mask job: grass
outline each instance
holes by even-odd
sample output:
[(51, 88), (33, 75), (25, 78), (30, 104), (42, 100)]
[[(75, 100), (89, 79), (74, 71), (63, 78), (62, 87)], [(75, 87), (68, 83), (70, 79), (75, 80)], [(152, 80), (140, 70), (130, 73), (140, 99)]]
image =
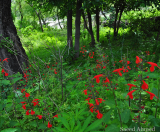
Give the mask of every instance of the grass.
[[(9, 128), (14, 128), (18, 131), (24, 131), (22, 132), (33, 131), (33, 132), (40, 131), (44, 132), (53, 131), (67, 131), (69, 125), (70, 132), (80, 131), (84, 129), (89, 131), (94, 130), (105, 131), (106, 124), (108, 131), (113, 127), (115, 132), (120, 130), (118, 129), (122, 127), (120, 122), (123, 121), (123, 128), (129, 128), (138, 127), (138, 124), (133, 122), (133, 118), (140, 115), (137, 111), (137, 105), (139, 102), (134, 99), (140, 98), (134, 92), (133, 96), (136, 97), (131, 101), (132, 107), (128, 106), (129, 99), (125, 98), (128, 92), (128, 87), (124, 84), (131, 83), (140, 86), (139, 82), (134, 82), (132, 77), (137, 77), (141, 72), (137, 72), (135, 63), (136, 56), (140, 56), (150, 62), (154, 62), (155, 58), (158, 53), (154, 54), (155, 50), (153, 47), (157, 44), (159, 46), (159, 42), (154, 41), (154, 36), (146, 39), (142, 31), (136, 30), (133, 32), (129, 31), (129, 27), (125, 29), (119, 28), (119, 35), (117, 41), (113, 36), (113, 29), (104, 27), (100, 27), (100, 42), (95, 49), (89, 47), (90, 37), (85, 33), (87, 37), (80, 36), (80, 47), (81, 47), (89, 52), (85, 54), (85, 58), (80, 52), (80, 57), (77, 61), (73, 62), (69, 65), (71, 58), (67, 58), (67, 54), (63, 55), (66, 60), (61, 61), (59, 53), (63, 51), (67, 43), (66, 40), (67, 38), (65, 34), (67, 33), (66, 29), (60, 30), (48, 30), (46, 27), (44, 33), (32, 29), (22, 29), (18, 34), (31, 63), (31, 67), (29, 67), (31, 73), (27, 72), (28, 78), (26, 83), (24, 78), (23, 81), (18, 81), (19, 86), (31, 95), (28, 100), (24, 100), (22, 96), (24, 93), (19, 92), (20, 98), (11, 92), (7, 99), (3, 99), (3, 103), (7, 105), (1, 116), (1, 121), (3, 125), (0, 126), (1, 130)], [(140, 118), (147, 121), (147, 123), (139, 123), (144, 128), (150, 128), (156, 126), (157, 131), (160, 125), (155, 124), (154, 122), (159, 122), (158, 117), (160, 117), (160, 110), (157, 106), (157, 102), (156, 97), (151, 101), (148, 94), (143, 93), (143, 98), (141, 104), (145, 106)], [(104, 74), (108, 76), (114, 69), (122, 67), (121, 63), (118, 62), (125, 57), (131, 62), (130, 66), (133, 71), (125, 74), (121, 77), (118, 76), (110, 77), (114, 84), (119, 83), (115, 90), (112, 89), (116, 88), (109, 86), (104, 88), (101, 78), (99, 84), (91, 80), (95, 75)], [(90, 112), (85, 100), (87, 96), (81, 93), (87, 88), (91, 90), (94, 98), (97, 97), (107, 101), (107, 103), (102, 103), (99, 108), (103, 114), (103, 117), (107, 117), (104, 122), (100, 122), (101, 120), (97, 119), (96, 114)], [(149, 72), (143, 73), (143, 77), (150, 75), (151, 79), (146, 81), (150, 89), (147, 91), (151, 91), (159, 97), (157, 90), (159, 86), (159, 83), (156, 74), (160, 74), (156, 67), (154, 74)], [(32, 115), (26, 116), (26, 110), (22, 109), (22, 104), (18, 104), (23, 101), (27, 101), (27, 104), (31, 104), (32, 99), (40, 99), (39, 106), (34, 108), (33, 105), (27, 105), (25, 109), (34, 109), (37, 115), (43, 114), (43, 119), (39, 120), (36, 116)], [(119, 109), (122, 117), (128, 117), (128, 122), (124, 119), (118, 119)], [(93, 52), (95, 52), (93, 59), (89, 58), (89, 53)], [(53, 126), (52, 129), (47, 128), (48, 121)], [(103, 64), (107, 66), (106, 70), (99, 63), (103, 61)], [(127, 17), (125, 14), (121, 19), (129, 19), (130, 15)], [(127, 115), (129, 108), (133, 111), (130, 115)], [(150, 51), (150, 55), (147, 57), (145, 51)], [(157, 114), (157, 120), (150, 120)], [(157, 63), (160, 67), (160, 62), (158, 57)], [(58, 118), (51, 118), (57, 114), (58, 114)], [(104, 63), (104, 62), (108, 60), (110, 65)], [(147, 64), (144, 64), (144, 67), (151, 67)], [(98, 69), (97, 63), (102, 67)], [(96, 28), (94, 28), (93, 30), (95, 35)], [(105, 53), (106, 58), (102, 58)], [(94, 85), (94, 89), (89, 86)], [(95, 103), (92, 99), (90, 103)], [(117, 100), (117, 107), (115, 102), (115, 100)], [(94, 91), (98, 90), (99, 94)], [(11, 113), (12, 107), (14, 112)], [(134, 120), (138, 122), (138, 118)], [(112, 96), (115, 95), (116, 99)], [(138, 16), (138, 13), (134, 16)], [(63, 98), (62, 95), (62, 90), (63, 92)], [(144, 113), (148, 112), (148, 114)], [(73, 39), (74, 41), (74, 34)]]

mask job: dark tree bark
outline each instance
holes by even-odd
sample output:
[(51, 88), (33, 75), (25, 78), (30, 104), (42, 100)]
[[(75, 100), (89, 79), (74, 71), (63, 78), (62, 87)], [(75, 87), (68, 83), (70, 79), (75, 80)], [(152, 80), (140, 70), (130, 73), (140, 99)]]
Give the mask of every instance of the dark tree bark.
[(101, 11), (101, 12), (106, 19), (108, 19), (103, 11)]
[(87, 12), (89, 24), (89, 28), (88, 28), (85, 16), (83, 10), (82, 12), (82, 18), (83, 16), (85, 26), (91, 37), (91, 47), (95, 47), (95, 42), (94, 35), (92, 29), (92, 24), (91, 15), (88, 10)]
[[(120, 3), (122, 4), (116, 3), (114, 6), (114, 7), (116, 10), (116, 14), (114, 24), (114, 36), (115, 38), (118, 34), (118, 31), (121, 18), (123, 12), (125, 8), (126, 4), (125, 2)], [(116, 25), (117, 19), (119, 13), (120, 11), (120, 14), (119, 19), (117, 24)]]
[[(19, 72), (23, 75), (23, 72), (24, 68), (28, 67), (28, 58), (24, 50), (20, 41), (20, 39), (17, 35), (17, 32), (11, 16), (11, 0), (0, 0), (0, 35), (0, 44), (2, 44), (2, 40), (4, 41), (7, 36), (13, 43), (11, 44), (7, 42), (8, 43), (3, 44), (1, 48), (0, 49), (0, 59), (3, 60), (7, 58), (9, 58), (8, 60), (3, 62), (3, 66), (1, 62), (1, 65), (6, 72), (10, 75), (12, 75)], [(9, 48), (13, 50), (11, 51), (16, 51), (17, 55), (16, 54), (12, 54), (9, 52), (8, 51), (8, 45), (10, 45), (13, 47)], [(12, 78), (8, 78), (9, 80), (14, 79)], [(15, 88), (14, 86), (15, 90), (16, 90), (16, 85)]]
[(69, 11), (68, 9), (67, 16), (67, 45), (69, 46), (70, 44), (70, 47), (73, 47), (72, 38), (72, 9), (70, 9)]
[(89, 31), (91, 32), (89, 32), (91, 36), (91, 47), (95, 47), (95, 40), (92, 28), (92, 22), (91, 15), (89, 11), (87, 11), (89, 24)]
[(80, 32), (80, 26), (81, 12), (80, 8), (82, 7), (82, 1), (81, 0), (77, 0), (76, 10), (76, 14), (75, 27), (75, 51), (77, 51), (76, 55), (75, 53), (75, 58), (73, 59), (77, 59), (79, 56), (79, 46)]
[(96, 25), (97, 29), (97, 42), (99, 42), (99, 10), (100, 9), (96, 8), (96, 23), (97, 27)]
[(116, 27), (117, 29), (116, 28), (116, 33), (118, 36), (119, 25), (120, 27), (120, 22), (123, 10), (124, 9), (120, 10), (120, 16)]
[(43, 28), (43, 26), (41, 22), (40, 13), (36, 11), (36, 13), (39, 19), (39, 22), (41, 27), (42, 33), (44, 31)]
[(114, 24), (114, 37), (116, 37), (118, 33), (117, 34), (116, 29), (117, 25), (116, 27), (117, 18), (119, 11), (119, 9), (116, 9), (116, 14)]

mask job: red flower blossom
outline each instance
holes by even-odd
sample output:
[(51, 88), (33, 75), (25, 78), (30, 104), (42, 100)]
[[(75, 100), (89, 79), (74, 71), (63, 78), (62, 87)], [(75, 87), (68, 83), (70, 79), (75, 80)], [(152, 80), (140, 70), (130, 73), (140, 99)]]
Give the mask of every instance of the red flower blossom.
[(158, 97), (154, 94), (148, 91), (146, 91), (149, 95), (150, 93), (150, 100), (153, 100), (154, 95), (158, 100)]
[(10, 59), (8, 58), (7, 58), (2, 61), (7, 61), (8, 63), (7, 59)]
[(137, 56), (136, 57), (136, 64), (140, 63), (141, 61), (142, 63), (142, 59)]
[(100, 82), (99, 77), (103, 76), (103, 74), (100, 74), (93, 77), (96, 78), (96, 82), (99, 83)]
[(97, 113), (97, 118), (100, 119), (103, 117), (103, 114), (99, 113), (99, 110), (97, 110), (98, 115)]
[(53, 126), (48, 122), (48, 123), (47, 127), (50, 128)]
[(126, 84), (129, 86), (129, 91), (132, 87), (136, 87), (136, 85), (130, 84)]
[(143, 80), (142, 79), (143, 83), (141, 87), (143, 90), (148, 89), (148, 84)]
[(154, 70), (154, 66), (158, 67), (160, 70), (160, 66), (159, 68), (158, 65), (156, 63), (150, 62), (146, 62), (151, 65), (150, 70), (152, 73)]
[(42, 119), (43, 116), (42, 115), (38, 115), (36, 116), (40, 119)]
[(87, 94), (87, 89), (82, 92), (83, 93), (84, 92), (86, 96)]
[(126, 95), (129, 95), (130, 98), (133, 99), (133, 97), (132, 93), (136, 91), (137, 90), (133, 90), (131, 91)]
[(58, 118), (58, 114), (54, 116), (53, 117), (53, 118), (56, 117)]

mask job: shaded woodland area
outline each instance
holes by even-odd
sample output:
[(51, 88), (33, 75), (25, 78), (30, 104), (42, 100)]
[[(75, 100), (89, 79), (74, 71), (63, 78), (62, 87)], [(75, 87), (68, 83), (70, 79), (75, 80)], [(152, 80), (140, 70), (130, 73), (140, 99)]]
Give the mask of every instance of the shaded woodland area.
[[(118, 132), (124, 128), (141, 128), (139, 127), (154, 129), (159, 132), (160, 128), (160, 112), (158, 100), (160, 96), (159, 91), (160, 47), (160, 7), (160, 0), (53, 0), (0, 0), (0, 94), (0, 130), (7, 131), (28, 132), (32, 130), (36, 132), (61, 131), (76, 132), (111, 131)], [(53, 26), (49, 26), (49, 21), (56, 24)], [(139, 94), (131, 94), (136, 91)], [(135, 90), (130, 91), (131, 87)]]

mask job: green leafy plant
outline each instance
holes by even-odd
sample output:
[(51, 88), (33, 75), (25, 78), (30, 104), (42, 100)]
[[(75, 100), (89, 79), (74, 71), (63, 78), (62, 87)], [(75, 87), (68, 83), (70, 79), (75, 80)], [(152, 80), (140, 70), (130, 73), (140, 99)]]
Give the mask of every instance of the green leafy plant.
[[(99, 72), (93, 72), (94, 71), (100, 69), (102, 65), (101, 64), (97, 64), (97, 65), (93, 70), (91, 75), (88, 77), (93, 76), (89, 82), (89, 83), (85, 85), (88, 87), (87, 89), (82, 91), (87, 95), (88, 94), (88, 98), (86, 100), (93, 117), (94, 113), (93, 112), (97, 113), (96, 118), (99, 118), (95, 122), (91, 123), (91, 116), (87, 116), (89, 117), (84, 122), (82, 121), (80, 122), (81, 119), (84, 119), (85, 115), (84, 115), (80, 117), (83, 117), (78, 119), (77, 114), (72, 117), (72, 120), (68, 119), (69, 115), (63, 112), (60, 113), (53, 116), (58, 118), (54, 121), (58, 121), (57, 127), (55, 127), (56, 130), (61, 131), (83, 131), (100, 130), (106, 125), (107, 121), (108, 123), (106, 130), (106, 131), (110, 131), (112, 129), (115, 131), (119, 131), (119, 128), (114, 125), (109, 125), (114, 123), (118, 124), (117, 125), (122, 127), (122, 123), (128, 125), (130, 125), (127, 123), (131, 122), (131, 120), (135, 114), (131, 114), (129, 107), (124, 108), (125, 101), (121, 100), (122, 101), (118, 101), (116, 97), (117, 93), (118, 92), (115, 91), (119, 89), (118, 84), (114, 85), (116, 81), (118, 76), (124, 76), (131, 69), (128, 65), (131, 63), (125, 59), (124, 57), (124, 59), (119, 61), (123, 64), (122, 68), (114, 69), (111, 77), (106, 71), (110, 70), (111, 69), (106, 67), (109, 67), (104, 65), (102, 70), (105, 69), (107, 70), (101, 74), (96, 74)], [(40, 108), (45, 104), (40, 100), (44, 100), (41, 98), (42, 99), (35, 98), (37, 99), (31, 99), (31, 95), (30, 90), (21, 89), (21, 93), (17, 92), (18, 97), (26, 91), (28, 91), (29, 92), (25, 92), (24, 97), (26, 101), (22, 101), (18, 99), (17, 101), (22, 103), (22, 108), (26, 111), (24, 117), (19, 117), (24, 120), (28, 119), (26, 117), (33, 121), (32, 116), (35, 115), (40, 119), (44, 118), (50, 120), (48, 123), (47, 127), (50, 128), (52, 127), (51, 120), (46, 116), (40, 113), (44, 111)], [(133, 99), (134, 95), (137, 100), (138, 100), (140, 94), (141, 98), (144, 96), (141, 92), (142, 89), (148, 94), (150, 95), (150, 99), (153, 100), (153, 97), (159, 98), (159, 95), (156, 96), (155, 94), (145, 90), (148, 89), (148, 84), (143, 80), (147, 78), (145, 77), (142, 81), (142, 72), (139, 73), (135, 75), (137, 75), (140, 77), (136, 79), (136, 81), (140, 80), (144, 83), (141, 83), (140, 92), (138, 96), (135, 95), (137, 94), (131, 95), (135, 92), (139, 90), (137, 89), (130, 91), (130, 89), (134, 86), (134, 87), (138, 87), (138, 83), (134, 85), (134, 84), (126, 84), (131, 87), (129, 87), (129, 92), (123, 95), (129, 95), (130, 99), (131, 99)], [(111, 92), (114, 96), (109, 99), (104, 100), (101, 98), (104, 94), (103, 90), (100, 87), (99, 88), (100, 84), (106, 85), (108, 89), (106, 90)], [(25, 126), (31, 125), (35, 130), (35, 128), (42, 129), (46, 129), (46, 127), (42, 127), (43, 125), (40, 127), (34, 121)], [(8, 108), (12, 105), (11, 101), (14, 96), (11, 93), (11, 96), (9, 96), (8, 101), (4, 103), (7, 107)], [(106, 115), (103, 115), (102, 112), (107, 111), (103, 108), (99, 108), (100, 104), (103, 104), (104, 101), (105, 103), (106, 104), (101, 106), (109, 107), (110, 112), (107, 110), (110, 113), (106, 113)], [(154, 71), (155, 66), (159, 68), (157, 64), (150, 62), (146, 62), (151, 65), (150, 70), (152, 72)], [(142, 64), (142, 59), (137, 56), (136, 57), (136, 64)], [(144, 108), (145, 107), (140, 105), (138, 116), (140, 117), (141, 113)], [(137, 121), (136, 118), (134, 120), (140, 124), (146, 121), (142, 119), (141, 121), (139, 117)], [(89, 53), (89, 59), (93, 59), (95, 54), (93, 53)], [(100, 83), (100, 76), (101, 78), (105, 77), (105, 80), (103, 80), (103, 83)], [(12, 84), (13, 83), (14, 83), (21, 78), (16, 78), (18, 79), (13, 80)], [(83, 113), (88, 115), (88, 113), (84, 108)], [(113, 73), (119, 74), (115, 76), (115, 80), (113, 77)], [(119, 78), (119, 85), (123, 82), (123, 78), (121, 81)], [(112, 118), (108, 118), (110, 114), (115, 116)], [(24, 77), (27, 81), (27, 74), (24, 74)], [(100, 56), (105, 59), (107, 57), (104, 55)], [(19, 128), (17, 123), (17, 129), (12, 129), (14, 130), (18, 130)], [(57, 70), (54, 70), (55, 75), (57, 74)], [(1, 106), (2, 110), (4, 107), (2, 103)], [(11, 109), (8, 109), (7, 112), (11, 112)], [(93, 82), (94, 79), (96, 79), (96, 83)], [(44, 110), (46, 111), (50, 110), (45, 108)], [(90, 94), (86, 93), (90, 90)], [(130, 100), (129, 100), (129, 102), (135, 104)], [(39, 113), (36, 109), (40, 109)], [(146, 116), (142, 114), (142, 118)], [(149, 121), (153, 122), (153, 118)], [(83, 107), (85, 107), (84, 103), (83, 102)], [(120, 124), (115, 123), (118, 121)], [(98, 48), (99, 51), (102, 48)], [(3, 74), (6, 71), (2, 71)], [(79, 77), (77, 78), (81, 80), (79, 75)], [(108, 120), (109, 121), (104, 120), (107, 118)], [(129, 124), (133, 126), (133, 123)], [(18, 104), (16, 107), (19, 108)], [(36, 110), (38, 112), (37, 114), (36, 115)], [(155, 118), (156, 121), (160, 121), (158, 120)], [(148, 71), (146, 75), (149, 74)], [(102, 96), (100, 97), (97, 96), (100, 95)], [(70, 113), (70, 115), (73, 114), (74, 113)], [(123, 74), (120, 72), (123, 71)], [(140, 102), (142, 101), (138, 102), (137, 103), (142, 103)], [(4, 128), (1, 125), (2, 129)], [(96, 89), (93, 87), (97, 87)], [(100, 61), (96, 62), (99, 63)], [(7, 74), (4, 75), (8, 76)], [(112, 78), (113, 82), (111, 80)], [(32, 102), (33, 106), (31, 104)], [(42, 106), (40, 107), (37, 106)], [(78, 112), (77, 110), (76, 113)], [(117, 119), (115, 118), (118, 117)]]
[[(119, 41), (115, 44), (114, 38), (108, 41), (109, 45), (106, 45), (105, 41), (106, 48), (102, 50), (101, 44), (97, 45), (96, 49), (86, 48), (86, 45), (81, 46), (80, 59), (73, 64), (74, 68), (65, 64), (61, 61), (57, 61), (52, 55), (51, 58), (55, 61), (45, 61), (45, 57), (48, 57), (48, 49), (41, 52), (37, 50), (32, 51), (39, 57), (36, 61), (35, 57), (30, 57), (33, 63), (24, 73), (25, 73), (22, 79), (18, 78), (15, 81), (20, 85), (21, 89), (17, 89), (14, 93), (11, 86), (15, 82), (11, 82), (4, 78), (4, 77), (8, 77), (7, 71), (1, 68), (0, 79), (4, 88), (7, 89), (7, 98), (0, 102), (0, 130), (9, 132), (10, 131), (19, 131), (17, 132), (26, 131), (71, 131), (86, 132), (88, 131), (93, 132), (95, 131), (118, 132), (123, 129), (127, 131), (130, 128), (135, 128), (135, 132), (138, 128), (154, 128), (152, 129), (158, 132), (160, 127), (159, 112), (160, 112), (159, 103), (159, 63), (153, 63), (152, 58), (157, 55), (152, 55), (152, 51), (141, 51), (145, 49), (140, 41), (142, 34), (136, 31), (139, 37), (133, 43), (127, 42), (121, 47), (120, 46)], [(39, 43), (39, 38), (46, 39), (49, 43), (53, 40), (55, 44), (60, 44), (64, 38), (60, 37), (57, 39), (49, 39), (48, 35), (54, 36), (50, 33), (42, 34), (35, 30), (34, 34), (29, 34), (27, 38), (33, 41), (34, 45), (39, 44), (40, 49), (43, 43)], [(105, 40), (106, 27), (101, 32), (101, 40)], [(136, 49), (130, 48), (130, 44), (134, 46), (138, 41)], [(152, 42), (147, 45), (149, 50), (152, 48)], [(80, 66), (79, 62), (83, 62), (83, 66)], [(83, 42), (88, 44), (88, 40)], [(133, 32), (136, 39), (135, 31)], [(60, 32), (57, 28), (56, 32)], [(133, 34), (130, 34), (132, 38)]]
[[(8, 38), (10, 37), (5, 37), (7, 38), (2, 39), (0, 44), (0, 48), (5, 47), (9, 53), (14, 54), (13, 50), (13, 46), (11, 45), (13, 45), (13, 41)], [(15, 53), (16, 55), (18, 54), (16, 53)]]

